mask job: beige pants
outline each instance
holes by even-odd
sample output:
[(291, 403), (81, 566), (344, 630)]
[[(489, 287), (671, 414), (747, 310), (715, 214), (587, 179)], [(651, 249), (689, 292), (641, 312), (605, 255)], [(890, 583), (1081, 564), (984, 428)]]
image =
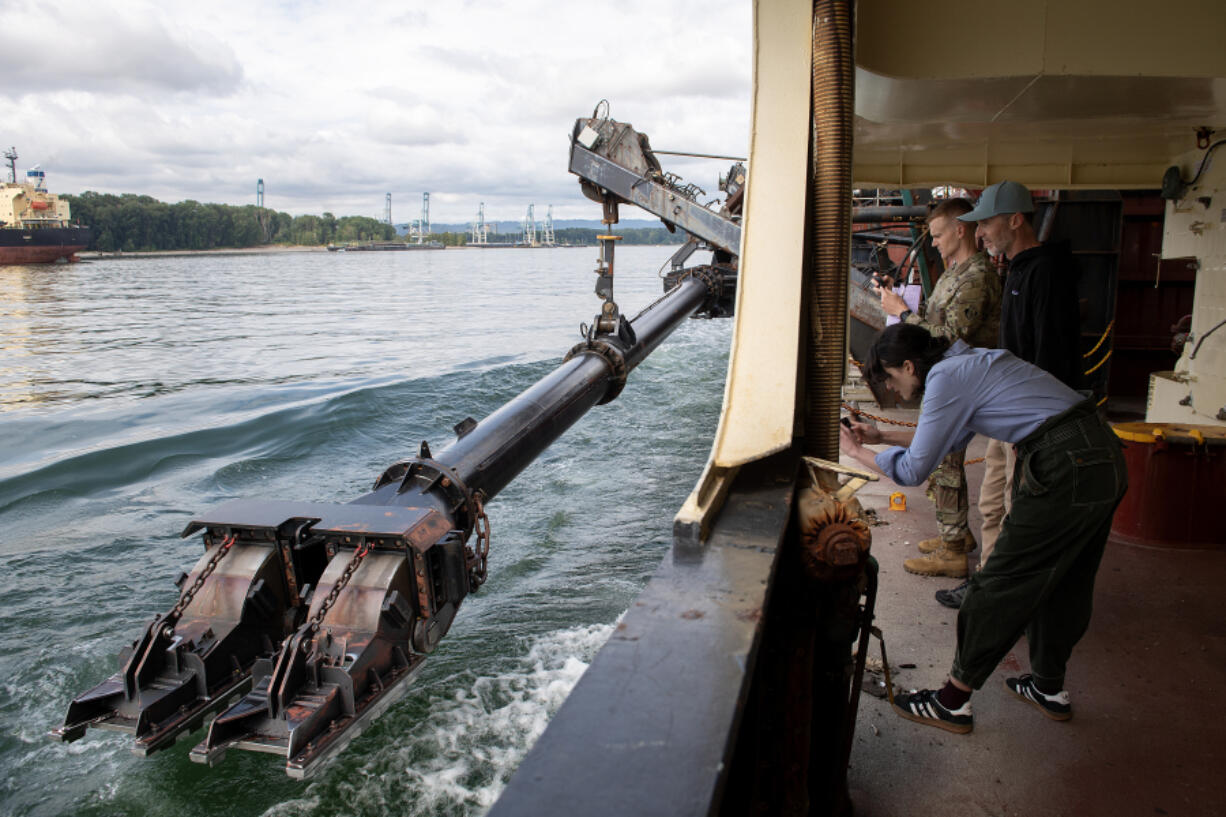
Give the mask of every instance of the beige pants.
[(1012, 445), (993, 439), (989, 439), (985, 456), (985, 469), (978, 504), (983, 520), (981, 532), (981, 546), (979, 569), (983, 568), (993, 549), (1000, 532), (1002, 523), (1010, 508), (1011, 493), (1016, 456)]

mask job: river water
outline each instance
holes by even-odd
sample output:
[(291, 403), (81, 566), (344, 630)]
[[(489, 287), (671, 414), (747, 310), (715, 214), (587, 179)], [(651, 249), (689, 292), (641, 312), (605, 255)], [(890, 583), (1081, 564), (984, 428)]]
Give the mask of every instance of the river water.
[[(201, 539), (177, 536), (193, 516), (234, 497), (346, 502), (369, 490), (378, 473), (428, 440), (436, 452), (453, 441), (452, 426), (469, 415), (479, 420), (551, 370), (595, 313), (595, 248), (377, 253), (288, 253), (116, 259), (57, 266), (0, 268), (0, 813), (28, 815), (475, 815), (485, 811), (668, 549), (672, 516), (701, 472), (719, 412), (731, 322), (689, 320), (637, 369), (618, 400), (593, 410), (489, 504), (493, 541), (488, 584), (466, 600), (450, 632), (419, 673), (410, 692), (314, 780), (292, 782), (275, 756), (233, 751), (213, 770), (188, 761), (201, 732), (146, 760), (131, 755), (124, 735), (94, 731), (72, 745), (49, 741), (71, 698), (117, 670), (117, 651), (178, 597), (173, 582), (201, 553)], [(672, 247), (620, 247), (616, 297), (631, 316), (661, 294), (658, 274)]]

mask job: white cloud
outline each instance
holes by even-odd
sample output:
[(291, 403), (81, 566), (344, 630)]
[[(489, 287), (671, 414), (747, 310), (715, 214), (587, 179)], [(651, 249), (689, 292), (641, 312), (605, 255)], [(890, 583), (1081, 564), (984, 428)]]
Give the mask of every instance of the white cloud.
[[(54, 7), (31, 3), (5, 4), (0, 12), (0, 70), (7, 77), (0, 98), (5, 140), (17, 146), (23, 166), (43, 163), (54, 191), (142, 192), (171, 202), (186, 199), (242, 204), (254, 201), (255, 180), (265, 179), (267, 205), (293, 213), (382, 214), (384, 195), (392, 191), (397, 218), (415, 216), (423, 190), (432, 192), (432, 218), (440, 222), (471, 220), (481, 200), (492, 219), (517, 220), (530, 203), (555, 205), (555, 219), (597, 214), (566, 170), (567, 138), (575, 118), (589, 115), (597, 100), (609, 98), (613, 116), (649, 134), (655, 147), (743, 155), (747, 145), (750, 61), (749, 0), (558, 4), (550, 0), (433, 3), (384, 1), (251, 3), (247, 0), (95, 2), (60, 0)], [(713, 193), (726, 162), (666, 161), (666, 165)]]
[(63, 90), (137, 94), (190, 93), (215, 96), (232, 93), (242, 79), (242, 67), (231, 50), (221, 41), (206, 32), (185, 30), (136, 6), (110, 7), (89, 3), (43, 3), (25, 1), (0, 7), (0, 75), (5, 77), (3, 94), (34, 94)]

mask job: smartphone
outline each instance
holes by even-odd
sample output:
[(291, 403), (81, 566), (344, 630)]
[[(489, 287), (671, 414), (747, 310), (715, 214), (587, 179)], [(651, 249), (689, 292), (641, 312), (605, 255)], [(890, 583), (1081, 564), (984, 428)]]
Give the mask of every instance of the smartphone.
[(847, 417), (842, 417), (840, 421), (842, 425), (843, 425), (849, 429), (853, 428), (852, 427), (850, 419)]

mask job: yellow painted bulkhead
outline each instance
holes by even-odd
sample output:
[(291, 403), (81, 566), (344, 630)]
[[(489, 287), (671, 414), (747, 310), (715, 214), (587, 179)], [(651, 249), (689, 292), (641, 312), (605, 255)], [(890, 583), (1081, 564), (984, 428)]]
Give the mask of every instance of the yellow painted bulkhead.
[[(70, 220), (70, 205), (56, 195), (36, 191), (33, 185), (6, 183), (0, 196), (0, 225), (11, 227), (62, 226)], [(35, 209), (35, 201), (45, 205), (45, 209)]]

